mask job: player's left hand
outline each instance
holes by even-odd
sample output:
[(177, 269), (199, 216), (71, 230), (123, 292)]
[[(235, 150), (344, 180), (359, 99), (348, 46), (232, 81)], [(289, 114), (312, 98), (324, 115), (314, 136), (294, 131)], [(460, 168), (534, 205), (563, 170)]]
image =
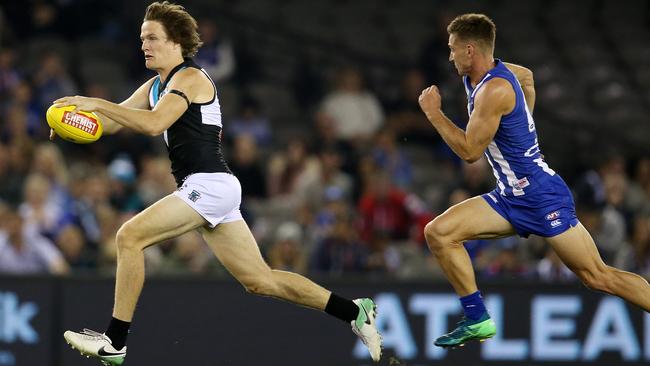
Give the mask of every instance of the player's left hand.
[(428, 116), (440, 111), (441, 107), (441, 97), (438, 88), (434, 85), (433, 85), (425, 89), (424, 89), (418, 99), (418, 102), (423, 112)]
[(80, 111), (93, 112), (97, 110), (99, 103), (98, 104), (99, 99), (81, 96), (67, 96), (57, 99), (53, 103), (56, 107), (75, 106), (75, 108), (72, 112)]

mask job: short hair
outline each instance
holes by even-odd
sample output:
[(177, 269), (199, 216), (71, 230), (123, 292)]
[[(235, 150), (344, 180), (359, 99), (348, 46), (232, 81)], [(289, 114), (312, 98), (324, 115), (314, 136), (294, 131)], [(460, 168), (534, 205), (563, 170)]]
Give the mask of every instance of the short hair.
[(494, 50), (496, 34), (496, 26), (492, 20), (488, 16), (481, 14), (470, 13), (468, 14), (463, 14), (458, 16), (448, 25), (447, 30), (449, 34), (454, 34), (462, 40), (471, 40), (476, 41), (486, 47), (490, 51)]
[(176, 43), (180, 44), (182, 48), (183, 57), (190, 57), (194, 56), (203, 44), (198, 33), (198, 25), (196, 20), (187, 12), (183, 6), (171, 3), (167, 1), (161, 2), (154, 2), (147, 7), (143, 21), (157, 21), (162, 24), (169, 39)]

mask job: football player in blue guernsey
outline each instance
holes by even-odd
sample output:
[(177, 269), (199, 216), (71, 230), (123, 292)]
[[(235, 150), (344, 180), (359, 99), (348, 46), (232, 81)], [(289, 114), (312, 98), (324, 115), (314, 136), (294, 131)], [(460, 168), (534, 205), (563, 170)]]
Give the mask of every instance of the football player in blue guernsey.
[(419, 97), (419, 103), (427, 118), (454, 152), (463, 160), (472, 163), (485, 154), (496, 178), (496, 189), (483, 195), (468, 199), (448, 209), (425, 227), (425, 234), (428, 245), (460, 299), (465, 314), (457, 328), (435, 340), (435, 345), (442, 347), (457, 347), (471, 340), (483, 340), (496, 335), (496, 328), (485, 307), (477, 287), (472, 263), (463, 245), (466, 240), (499, 238), (517, 234), (525, 238), (531, 234), (544, 237), (561, 259), (582, 281), (590, 289), (616, 295), (650, 312), (650, 285), (641, 276), (611, 267), (603, 262), (591, 236), (577, 219), (571, 192), (560, 176), (547, 165), (541, 153), (532, 113), (534, 102), (534, 91), (531, 72), (524, 68), (508, 64), (494, 58), (495, 26), (491, 19), (481, 14), (464, 14), (454, 19), (448, 26), (450, 57), (463, 81), (467, 93), (469, 121), (465, 130), (457, 127), (441, 110), (441, 97), (435, 85), (425, 89)]
[(325, 312), (346, 322), (368, 348), (373, 360), (378, 361), (381, 353), (381, 338), (375, 326), (375, 303), (369, 298), (351, 300), (336, 295), (298, 274), (271, 269), (264, 261), (254, 238), (240, 213), (241, 187), (236, 177), (232, 175), (221, 152), (221, 113), (216, 87), (206, 72), (190, 59), (201, 45), (195, 19), (181, 6), (165, 2), (148, 5), (141, 28), (141, 40), (145, 66), (158, 74), (138, 88), (124, 103), (116, 104), (102, 99), (77, 96), (61, 98), (55, 102), (58, 106), (74, 105), (79, 110), (98, 112), (104, 124), (106, 133), (113, 133), (124, 127), (149, 135), (164, 135), (178, 189), (138, 214), (124, 224), (117, 233), (117, 267), (113, 315), (104, 333), (87, 330), (81, 332), (65, 331), (65, 340), (83, 354), (98, 358), (103, 364), (120, 365), (126, 356), (126, 338), (144, 282), (144, 248), (198, 228), (216, 256), (229, 271), (250, 293), (277, 298)]

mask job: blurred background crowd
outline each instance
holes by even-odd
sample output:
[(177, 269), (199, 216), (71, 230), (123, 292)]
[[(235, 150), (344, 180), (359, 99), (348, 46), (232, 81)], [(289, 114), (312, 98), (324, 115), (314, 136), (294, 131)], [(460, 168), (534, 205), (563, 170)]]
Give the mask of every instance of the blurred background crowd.
[[(215, 79), (222, 107), (226, 158), (243, 185), (243, 212), (271, 266), (317, 276), (345, 276), (411, 278), (443, 278), (423, 239), (424, 225), (451, 205), (494, 188), (494, 178), (485, 159), (470, 165), (456, 159), (419, 110), (416, 96), (431, 83), (440, 86), (444, 111), (461, 127), (467, 122), (466, 100), (460, 79), (448, 61), (446, 24), (462, 12), (486, 12), (497, 24), (496, 57), (531, 68), (535, 76), (537, 102), (534, 114), (545, 159), (573, 188), (579, 219), (591, 231), (606, 262), (650, 277), (650, 46), (650, 1), (496, 1), (284, 0), (188, 1), (182, 3), (198, 20), (204, 45), (195, 59)], [(44, 110), (59, 96), (80, 94), (120, 102), (153, 74), (145, 68), (138, 38), (146, 1), (25, 1), (0, 4), (0, 272), (15, 274), (53, 273), (61, 275), (114, 274), (115, 234), (121, 223), (175, 189), (163, 140), (122, 131), (90, 145), (76, 145), (60, 140), (49, 142)], [(575, 281), (574, 277), (539, 238), (466, 242), (479, 279), (527, 278), (548, 281)], [(147, 272), (161, 275), (227, 275), (196, 232), (146, 249)]]

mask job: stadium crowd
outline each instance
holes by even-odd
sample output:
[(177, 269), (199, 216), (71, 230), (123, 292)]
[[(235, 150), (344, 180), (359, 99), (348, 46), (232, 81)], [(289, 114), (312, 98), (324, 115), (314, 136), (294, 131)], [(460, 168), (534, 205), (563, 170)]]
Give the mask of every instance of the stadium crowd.
[[(445, 208), (464, 199), (493, 189), (494, 179), (485, 159), (470, 165), (458, 160), (439, 138), (417, 106), (417, 95), (434, 80), (448, 86), (446, 93), (457, 93), (444, 106), (461, 126), (466, 121), (464, 99), (458, 77), (440, 65), (447, 57), (446, 35), (441, 31), (420, 46), (420, 63), (401, 69), (401, 82), (380, 91), (360, 66), (347, 62), (337, 66), (330, 79), (306, 66), (295, 84), (275, 86), (288, 92), (299, 107), (296, 120), (279, 121), (268, 113), (264, 99), (252, 91), (250, 75), (260, 75), (255, 66), (220, 30), (215, 22), (204, 17), (199, 24), (205, 45), (195, 59), (214, 77), (224, 106), (224, 149), (231, 168), (243, 184), (243, 211), (271, 267), (325, 276), (388, 276), (398, 278), (430, 278), (442, 276), (423, 239), (423, 227)], [(11, 274), (49, 273), (58, 275), (113, 274), (115, 263), (115, 234), (120, 225), (138, 212), (176, 188), (162, 138), (149, 138), (126, 130), (89, 145), (76, 145), (60, 140), (49, 142), (45, 111), (56, 97), (78, 94), (120, 100), (125, 90), (152, 75), (144, 68), (142, 60), (124, 48), (139, 50), (136, 25), (127, 32), (123, 24), (111, 18), (108, 4), (102, 27), (91, 28), (84, 39), (71, 35), (70, 25), (62, 19), (60, 3), (32, 1), (22, 18), (14, 15), (26, 9), (18, 5), (0, 8), (0, 252), (0, 272)], [(581, 164), (578, 170), (560, 172), (572, 185), (580, 219), (594, 237), (606, 262), (650, 278), (650, 153), (631, 156), (605, 149), (594, 162)], [(539, 238), (513, 238), (491, 241), (465, 242), (479, 277), (489, 279), (520, 277), (550, 281), (575, 281), (572, 274)], [(152, 274), (227, 275), (196, 232), (145, 250), (147, 271)], [(121, 45), (114, 49), (86, 50), (95, 57), (73, 58), (82, 42)], [(123, 41), (129, 31), (135, 34), (131, 41)]]

